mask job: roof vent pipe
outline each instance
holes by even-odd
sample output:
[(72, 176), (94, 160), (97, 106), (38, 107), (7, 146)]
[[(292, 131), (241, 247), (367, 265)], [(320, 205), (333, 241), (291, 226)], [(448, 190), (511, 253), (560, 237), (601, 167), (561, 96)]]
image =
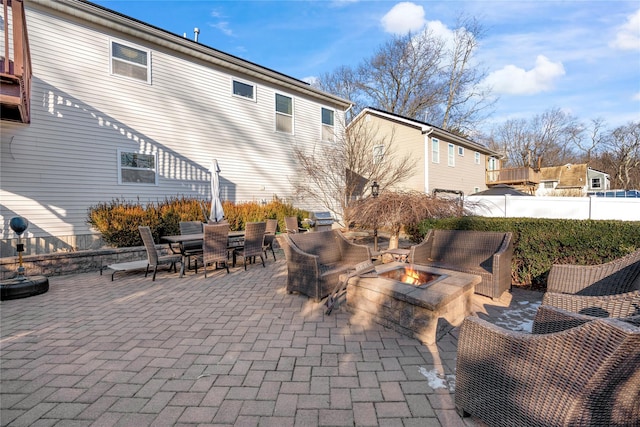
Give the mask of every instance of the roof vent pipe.
[(198, 42), (198, 36), (200, 32), (199, 28), (195, 27), (194, 30), (195, 35), (194, 38), (195, 42)]

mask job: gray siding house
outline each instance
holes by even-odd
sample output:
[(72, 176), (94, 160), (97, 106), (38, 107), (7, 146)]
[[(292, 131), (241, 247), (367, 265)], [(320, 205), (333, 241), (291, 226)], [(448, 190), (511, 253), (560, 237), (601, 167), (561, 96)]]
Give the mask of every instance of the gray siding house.
[[(9, 115), (4, 103), (0, 122), (1, 148), (0, 181), (0, 221), (2, 225), (2, 256), (15, 256), (15, 234), (8, 226), (10, 218), (18, 215), (29, 219), (25, 254), (88, 249), (99, 244), (98, 235), (86, 224), (88, 207), (115, 199), (155, 201), (174, 196), (192, 196), (210, 200), (210, 165), (213, 158), (219, 162), (222, 198), (234, 202), (271, 200), (275, 196), (296, 203), (291, 183), (296, 177), (296, 164), (291, 147), (295, 145), (311, 148), (318, 144), (331, 144), (350, 105), (348, 101), (316, 89), (296, 79), (82, 0), (25, 0), (24, 13), (31, 71), (28, 104), (30, 116)], [(12, 8), (21, 7), (22, 2), (14, 0)], [(3, 40), (5, 46), (17, 40)]]

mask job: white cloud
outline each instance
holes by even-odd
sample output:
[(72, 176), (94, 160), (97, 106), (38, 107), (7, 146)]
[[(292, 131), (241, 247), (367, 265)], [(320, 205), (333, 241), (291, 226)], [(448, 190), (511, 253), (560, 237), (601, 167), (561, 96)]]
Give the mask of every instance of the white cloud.
[(308, 76), (301, 79), (301, 80), (311, 85), (312, 86), (316, 87), (319, 81), (318, 77), (316, 76)]
[(552, 62), (543, 55), (538, 55), (534, 68), (530, 70), (526, 70), (513, 65), (509, 65), (488, 75), (484, 83), (492, 88), (495, 94), (530, 95), (547, 91), (553, 88), (557, 79), (564, 75), (565, 71), (561, 62)]
[(385, 31), (389, 33), (402, 35), (411, 32), (419, 31), (426, 24), (425, 17), (425, 12), (423, 7), (410, 2), (402, 2), (397, 4), (386, 14), (382, 17), (381, 22)]
[(626, 23), (618, 27), (615, 40), (610, 43), (611, 47), (622, 50), (640, 50), (640, 8), (636, 13), (629, 16)]
[(640, 92), (638, 92), (633, 95), (632, 100), (636, 101), (640, 101)]
[(229, 22), (224, 20), (224, 15), (220, 12), (214, 9), (210, 14), (212, 18), (216, 18), (217, 22), (208, 24), (210, 27), (218, 30), (224, 34), (228, 36), (233, 36), (233, 31), (229, 27)]

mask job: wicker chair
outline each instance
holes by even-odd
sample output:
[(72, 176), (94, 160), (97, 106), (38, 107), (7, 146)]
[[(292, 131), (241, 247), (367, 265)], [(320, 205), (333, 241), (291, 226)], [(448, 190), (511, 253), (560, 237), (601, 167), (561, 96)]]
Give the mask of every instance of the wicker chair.
[(278, 224), (277, 219), (266, 219), (266, 226), (263, 244), (263, 251), (266, 259), (267, 255), (267, 251), (271, 250), (275, 262), (276, 259), (275, 252), (273, 246), (273, 242), (275, 241), (275, 237)]
[(431, 229), (427, 234), (422, 242), (411, 247), (408, 262), (417, 264), (428, 265), (482, 276), (482, 282), (475, 287), (475, 293), (498, 299), (511, 288), (512, 276), (513, 240), (511, 232), (492, 232), (461, 230), (435, 230)]
[(204, 275), (207, 278), (207, 266), (215, 263), (216, 269), (221, 262), (229, 273), (228, 259), (229, 251), (227, 246), (228, 244), (229, 224), (227, 223), (217, 225), (212, 225), (208, 224), (204, 225), (203, 253)]
[(339, 276), (350, 271), (360, 262), (371, 260), (371, 252), (368, 246), (355, 244), (347, 240), (339, 230), (329, 230), (316, 232), (285, 234), (278, 235), (279, 242), (286, 255), (288, 272), (286, 289), (288, 293), (298, 292), (308, 296), (315, 301), (319, 301), (334, 291), (339, 282)]
[(461, 415), (471, 414), (491, 426), (545, 426), (639, 426), (640, 420), (640, 329), (619, 319), (597, 319), (566, 330), (570, 323), (561, 328), (561, 332), (539, 335), (509, 331), (475, 317), (467, 317), (462, 325), (459, 334), (457, 353), (455, 404)]
[(305, 229), (301, 229), (298, 225), (298, 218), (295, 216), (289, 216), (284, 218), (285, 222), (286, 232), (292, 234), (299, 233), (303, 231), (307, 231)]
[(593, 266), (571, 265), (552, 265), (547, 284), (547, 291), (543, 297), (543, 304), (552, 306), (576, 313), (599, 317), (626, 317), (640, 314), (640, 250), (608, 263)]
[[(533, 324), (532, 333), (537, 334), (544, 334), (562, 331), (572, 327), (578, 326), (596, 319), (600, 317), (608, 317), (606, 316), (594, 316), (576, 313), (552, 306), (542, 305), (538, 308)], [(636, 326), (640, 326), (640, 314), (630, 314), (632, 315), (618, 317), (621, 320)]]
[(146, 278), (150, 268), (154, 268), (152, 281), (155, 281), (158, 266), (160, 265), (169, 264), (169, 270), (174, 269), (174, 272), (177, 272), (176, 264), (180, 262), (182, 258), (181, 255), (175, 254), (162, 256), (158, 254), (151, 230), (148, 226), (138, 226), (148, 257), (148, 262), (145, 274)]
[[(195, 256), (195, 271), (197, 274), (197, 259), (203, 254), (203, 247), (202, 243), (199, 239), (198, 241), (186, 242), (182, 243), (182, 253), (187, 259), (187, 267), (191, 269), (191, 258)], [(200, 221), (180, 221), (179, 226), (181, 235), (194, 234), (203, 234), (203, 223)]]
[(247, 261), (250, 261), (254, 257), (259, 256), (261, 259), (263, 267), (265, 267), (265, 256), (263, 250), (263, 243), (266, 226), (266, 222), (251, 222), (246, 224), (245, 233), (244, 246), (241, 248), (234, 249), (233, 254), (233, 264), (235, 265), (237, 255), (243, 257), (244, 261), (244, 268), (246, 271), (247, 265)]

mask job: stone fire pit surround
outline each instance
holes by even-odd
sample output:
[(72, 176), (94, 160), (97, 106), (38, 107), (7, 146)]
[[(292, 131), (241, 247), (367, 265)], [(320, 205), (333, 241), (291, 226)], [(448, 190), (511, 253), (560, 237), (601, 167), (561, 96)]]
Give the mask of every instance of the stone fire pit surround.
[(471, 314), (472, 300), (475, 286), (481, 282), (480, 276), (434, 267), (395, 262), (377, 266), (375, 271), (379, 274), (402, 267), (408, 267), (442, 276), (427, 285), (417, 286), (378, 276), (370, 275), (357, 276), (348, 280), (346, 296), (346, 309), (364, 321), (372, 321), (419, 340), (424, 344), (434, 344), (440, 336), (452, 328), (461, 324), (465, 317)]

